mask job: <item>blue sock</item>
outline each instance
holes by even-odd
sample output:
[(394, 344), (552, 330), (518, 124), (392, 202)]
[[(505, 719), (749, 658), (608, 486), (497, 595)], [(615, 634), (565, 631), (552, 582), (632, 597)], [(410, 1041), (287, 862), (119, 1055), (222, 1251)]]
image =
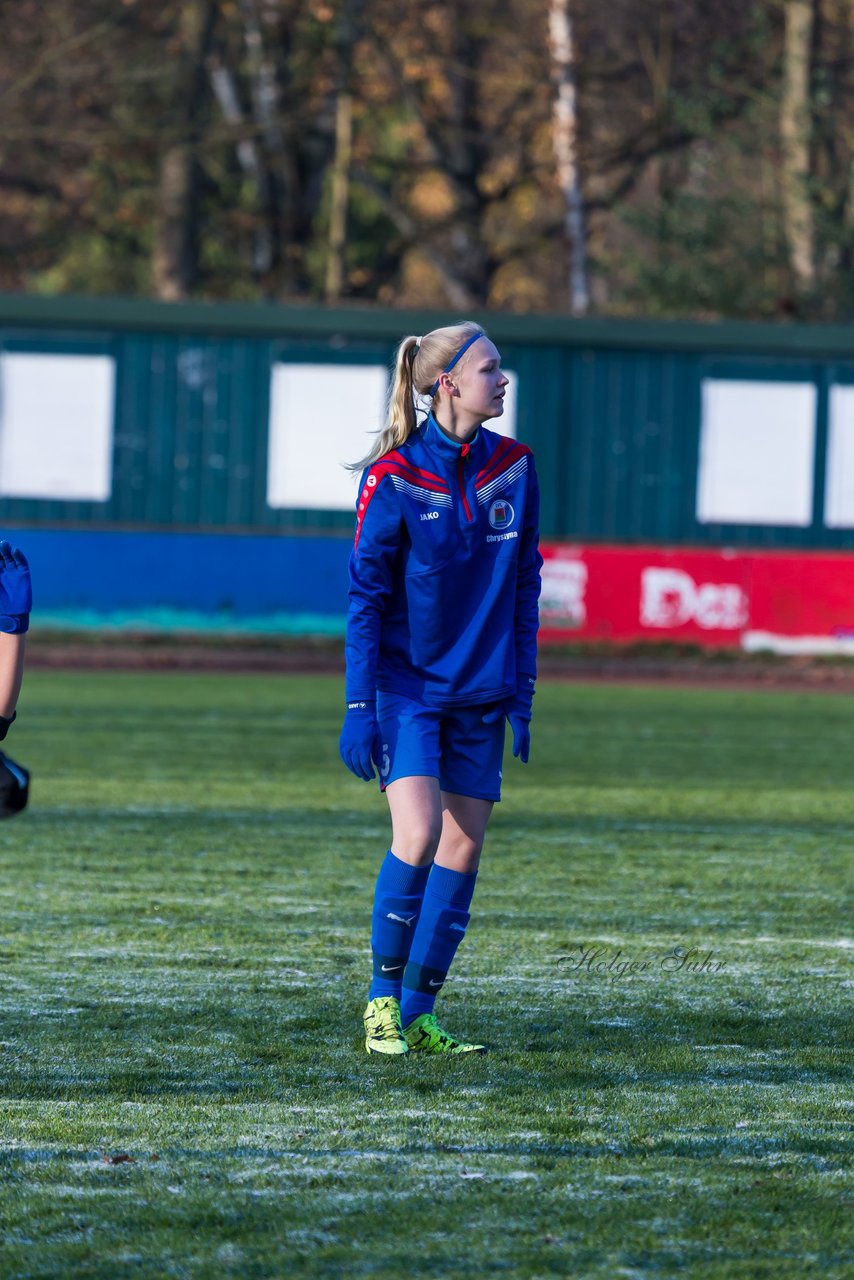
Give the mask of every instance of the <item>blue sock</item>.
[(436, 996), (444, 982), (459, 944), (463, 939), (470, 916), (468, 909), (473, 896), (477, 873), (462, 873), (434, 864), (427, 882), (420, 918), (404, 973), (401, 1009), (402, 1025), (407, 1026), (416, 1017), (423, 1013), (432, 1012)]
[(430, 872), (430, 866), (415, 867), (399, 859), (389, 849), (381, 866), (376, 884), (372, 920), (373, 979), (369, 991), (369, 1000), (379, 996), (393, 996), (400, 999), (403, 975), (421, 909), (425, 886)]

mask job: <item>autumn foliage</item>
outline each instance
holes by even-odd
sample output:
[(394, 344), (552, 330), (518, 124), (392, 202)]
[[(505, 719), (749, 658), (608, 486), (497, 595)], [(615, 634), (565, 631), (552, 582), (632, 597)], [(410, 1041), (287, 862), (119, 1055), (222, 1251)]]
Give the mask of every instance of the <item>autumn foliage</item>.
[[(568, 309), (573, 255), (585, 237), (583, 306), (604, 314), (847, 318), (853, 303), (854, 9), (842, 0), (611, 0), (429, 0), (419, 6), (386, 0), (18, 0), (0, 47), (0, 288), (18, 290), (241, 299), (319, 300), (535, 311)], [(568, 219), (556, 125), (560, 77), (572, 76), (571, 118), (564, 118), (577, 185), (575, 217)], [(571, 32), (572, 66), (556, 67), (555, 21)]]

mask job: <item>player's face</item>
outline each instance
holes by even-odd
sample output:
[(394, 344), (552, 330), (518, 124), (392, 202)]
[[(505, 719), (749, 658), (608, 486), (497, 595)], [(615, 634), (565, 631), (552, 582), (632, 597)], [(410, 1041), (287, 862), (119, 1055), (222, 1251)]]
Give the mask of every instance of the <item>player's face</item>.
[(505, 391), (509, 380), (501, 369), (501, 357), (495, 345), (488, 339), (482, 338), (473, 345), (460, 373), (457, 382), (459, 394), (459, 408), (480, 421), (500, 416), (504, 410)]

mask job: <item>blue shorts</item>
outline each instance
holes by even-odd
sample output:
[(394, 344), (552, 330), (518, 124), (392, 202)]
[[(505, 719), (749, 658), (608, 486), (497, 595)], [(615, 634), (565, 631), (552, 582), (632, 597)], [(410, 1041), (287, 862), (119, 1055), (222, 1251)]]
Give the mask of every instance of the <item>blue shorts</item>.
[(490, 707), (482, 705), (453, 708), (432, 708), (401, 695), (377, 691), (377, 714), (382, 737), (383, 762), (380, 777), (381, 790), (401, 777), (426, 776), (438, 778), (441, 790), (464, 796), (491, 801), (500, 801), (505, 723), (503, 716), (496, 724), (485, 725), (481, 719)]

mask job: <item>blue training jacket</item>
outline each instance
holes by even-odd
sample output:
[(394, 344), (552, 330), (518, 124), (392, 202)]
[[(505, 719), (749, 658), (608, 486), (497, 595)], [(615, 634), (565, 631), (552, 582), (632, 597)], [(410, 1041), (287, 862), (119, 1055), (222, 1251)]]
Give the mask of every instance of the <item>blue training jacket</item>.
[(347, 701), (375, 699), (377, 690), (402, 694), (431, 706), (471, 705), (504, 699), (516, 691), (518, 677), (535, 677), (541, 557), (538, 550), (539, 492), (531, 449), (480, 426), (470, 443), (460, 444), (448, 436), (430, 416), (401, 447), (384, 455), (365, 471), (360, 482), (355, 539), (350, 561), (350, 600), (346, 639)]

